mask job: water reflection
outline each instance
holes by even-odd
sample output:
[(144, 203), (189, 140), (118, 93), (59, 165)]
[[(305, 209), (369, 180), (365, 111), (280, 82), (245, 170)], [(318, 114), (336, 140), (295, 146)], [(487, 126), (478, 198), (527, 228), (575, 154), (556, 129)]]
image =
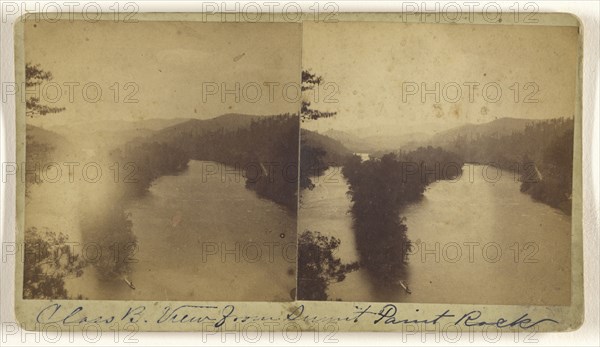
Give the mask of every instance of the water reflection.
[[(383, 301), (406, 302), (559, 305), (570, 303), (570, 254), (571, 224), (570, 217), (544, 204), (534, 201), (527, 195), (520, 193), (519, 184), (511, 173), (501, 171), (501, 176), (496, 182), (484, 181), (481, 166), (465, 165), (462, 178), (456, 181), (439, 181), (429, 185), (422, 200), (409, 206), (400, 214), (406, 218), (408, 238), (416, 245), (409, 257), (407, 284), (412, 294), (407, 294), (403, 289), (391, 290), (380, 285), (363, 269), (349, 274), (343, 282), (331, 284), (328, 291), (330, 298), (348, 301)], [(338, 168), (332, 168), (319, 179), (315, 180), (316, 187), (311, 191), (304, 191), (299, 216), (300, 232), (308, 229), (339, 238), (341, 242), (337, 255), (344, 263), (359, 260), (349, 210), (352, 203), (346, 194), (348, 187)]]
[(245, 188), (245, 180), (229, 174), (225, 181), (220, 175), (203, 175), (203, 165), (219, 165), (211, 162), (190, 161), (188, 169), (178, 175), (161, 177), (154, 182), (149, 193), (131, 202), (127, 208), (133, 223), (133, 230), (138, 240), (138, 250), (135, 254), (128, 280), (134, 284), (135, 291), (121, 279), (99, 281), (93, 268), (89, 267), (81, 280), (69, 282), (69, 290), (93, 299), (142, 300), (167, 300), (290, 301), (290, 293), (295, 286), (296, 221), (290, 212), (274, 202), (258, 197), (256, 193)]

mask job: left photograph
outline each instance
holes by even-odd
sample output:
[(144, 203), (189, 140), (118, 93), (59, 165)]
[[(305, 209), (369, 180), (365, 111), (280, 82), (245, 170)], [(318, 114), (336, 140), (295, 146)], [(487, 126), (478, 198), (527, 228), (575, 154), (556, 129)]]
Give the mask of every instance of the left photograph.
[(301, 106), (301, 63), (302, 31), (300, 23), (245, 23), (150, 21), (127, 22), (70, 20), (52, 22), (30, 19), (25, 22), (23, 61), (15, 63), (24, 73), (20, 81), (23, 125), (17, 131), (24, 153), (20, 167), (24, 213), (23, 299), (37, 299), (249, 301), (294, 301), (296, 293), (296, 230), (298, 197), (299, 113)]

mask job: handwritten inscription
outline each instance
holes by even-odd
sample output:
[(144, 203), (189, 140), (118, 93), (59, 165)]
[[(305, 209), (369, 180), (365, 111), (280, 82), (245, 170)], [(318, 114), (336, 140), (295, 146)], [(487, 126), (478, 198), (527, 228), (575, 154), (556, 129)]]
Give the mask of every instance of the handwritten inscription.
[(90, 323), (97, 324), (109, 324), (117, 322), (140, 324), (145, 323), (153, 323), (161, 325), (174, 324), (189, 324), (208, 323), (216, 328), (220, 328), (229, 322), (239, 323), (256, 322), (293, 322), (302, 323), (308, 326), (321, 323), (341, 323), (356, 324), (365, 322), (374, 325), (425, 324), (425, 325), (450, 324), (467, 327), (486, 326), (492, 326), (500, 329), (511, 328), (529, 329), (541, 324), (559, 324), (556, 320), (549, 318), (533, 318), (526, 312), (514, 317), (507, 317), (485, 316), (481, 310), (473, 310), (466, 313), (455, 313), (448, 309), (438, 313), (424, 315), (418, 310), (407, 312), (401, 312), (395, 304), (385, 304), (378, 309), (370, 305), (363, 308), (355, 306), (355, 310), (348, 315), (317, 315), (309, 313), (302, 304), (295, 307), (284, 316), (252, 315), (245, 315), (237, 310), (233, 304), (220, 306), (202, 305), (193, 305), (165, 306), (157, 313), (149, 313), (144, 305), (130, 307), (120, 314), (102, 315), (95, 314), (81, 306), (74, 308), (68, 308), (58, 303), (53, 303), (40, 310), (35, 321), (40, 324), (52, 324), (75, 325)]

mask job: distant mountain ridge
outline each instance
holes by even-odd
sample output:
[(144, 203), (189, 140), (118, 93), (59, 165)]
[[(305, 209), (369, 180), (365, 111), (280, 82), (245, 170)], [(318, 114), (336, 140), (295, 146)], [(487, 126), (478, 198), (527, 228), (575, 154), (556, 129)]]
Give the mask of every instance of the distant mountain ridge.
[(249, 127), (253, 121), (266, 118), (270, 116), (261, 116), (231, 113), (208, 119), (190, 119), (165, 128), (151, 135), (152, 139), (160, 142), (169, 141), (180, 136), (196, 136), (211, 132), (217, 131), (221, 129), (225, 131), (234, 131), (238, 129)]
[(521, 132), (530, 124), (541, 121), (535, 120), (519, 118), (506, 117), (497, 119), (486, 123), (476, 124), (467, 124), (437, 133), (428, 138), (419, 140), (402, 147), (403, 150), (413, 150), (419, 147), (426, 146), (441, 147), (445, 147), (454, 142), (459, 138), (469, 141), (479, 137), (496, 136), (494, 137), (509, 135), (515, 132)]
[(330, 129), (322, 133), (322, 135), (335, 140), (351, 151), (357, 153), (368, 153), (374, 151), (375, 147), (370, 143), (364, 139), (360, 137), (354, 135), (343, 131), (332, 129)]
[(134, 121), (122, 120), (91, 120), (85, 124), (77, 123), (50, 127), (47, 129), (68, 138), (71, 141), (84, 149), (93, 150), (103, 147), (110, 148), (118, 146), (134, 139), (149, 136), (162, 129), (188, 120), (184, 118), (178, 118), (176, 119), (150, 119)]
[(427, 134), (421, 132), (399, 135), (373, 135), (366, 137), (361, 137), (339, 130), (330, 129), (322, 133), (322, 135), (329, 137), (338, 141), (354, 153), (371, 153), (385, 151), (393, 151), (416, 142), (422, 141), (425, 138), (430, 138)]
[(419, 147), (425, 147), (429, 146), (440, 147), (444, 147), (453, 142), (459, 137), (468, 140), (483, 136), (499, 136), (508, 135), (514, 132), (519, 132), (524, 130), (527, 125), (540, 121), (536, 120), (507, 117), (496, 119), (487, 123), (477, 124), (466, 124), (444, 131), (431, 135), (422, 132), (418, 132), (395, 136), (376, 136), (360, 137), (344, 131), (332, 129), (320, 133), (314, 132), (310, 133), (334, 140), (351, 152), (358, 153), (368, 153), (381, 154), (392, 151), (405, 150), (413, 150)]
[(521, 131), (525, 129), (527, 125), (534, 123), (536, 120), (506, 117), (507, 118), (500, 118), (487, 123), (477, 124), (468, 124), (454, 128), (438, 133), (431, 138), (432, 143), (439, 143), (444, 142), (450, 139), (454, 139), (460, 136), (466, 136), (469, 140), (475, 137), (482, 136), (498, 136), (510, 134), (517, 131)]
[(29, 137), (28, 143), (35, 142), (42, 144), (47, 145), (54, 147), (66, 147), (72, 144), (63, 136), (53, 131), (49, 130), (36, 126), (28, 124), (26, 127), (26, 137)]
[(81, 123), (76, 123), (58, 126), (49, 127), (48, 129), (59, 133), (66, 132), (72, 133), (74, 131), (81, 132), (82, 130), (86, 132), (93, 132), (98, 131), (102, 132), (113, 131), (131, 131), (136, 130), (140, 131), (144, 130), (149, 131), (157, 131), (173, 125), (187, 121), (190, 118), (179, 118), (171, 119), (151, 118), (153, 119), (137, 120), (133, 121), (129, 120), (91, 120), (82, 125)]
[[(125, 142), (145, 142), (149, 141), (172, 142), (183, 136), (196, 136), (221, 130), (228, 132), (248, 127), (254, 122), (269, 116), (262, 116), (234, 113), (230, 113), (209, 119), (193, 119), (187, 118), (165, 119), (150, 119), (138, 121), (92, 121), (88, 127), (83, 128), (79, 125), (55, 127), (45, 129), (28, 125), (27, 134), (32, 135), (40, 142), (47, 138), (48, 142), (67, 141), (87, 146), (95, 144), (99, 138), (106, 144), (118, 145)], [(326, 160), (337, 160), (352, 153), (383, 153), (388, 151), (411, 150), (423, 146), (446, 147), (460, 138), (467, 140), (471, 140), (481, 136), (501, 136), (524, 130), (527, 125), (537, 122), (537, 120), (507, 117), (480, 124), (466, 124), (429, 136), (423, 133), (398, 136), (378, 136), (360, 137), (343, 131), (331, 129), (321, 133), (302, 128), (302, 138), (305, 144), (323, 148), (328, 153)]]
[(353, 152), (345, 146), (339, 141), (328, 136), (312, 131), (305, 129), (301, 129), (301, 146), (310, 146), (323, 149), (326, 153), (324, 158), (324, 162), (337, 164), (336, 166), (341, 164), (346, 156), (351, 155)]
[(87, 150), (95, 150), (101, 147), (112, 149), (126, 143), (159, 142), (176, 142), (178, 136), (189, 135), (198, 135), (222, 129), (227, 132), (249, 127), (252, 122), (261, 119), (272, 117), (233, 113), (229, 113), (208, 119), (186, 118), (175, 118), (169, 119), (155, 118), (140, 120), (91, 120), (85, 124), (76, 123), (45, 128), (35, 127), (41, 131), (48, 131), (61, 136)]

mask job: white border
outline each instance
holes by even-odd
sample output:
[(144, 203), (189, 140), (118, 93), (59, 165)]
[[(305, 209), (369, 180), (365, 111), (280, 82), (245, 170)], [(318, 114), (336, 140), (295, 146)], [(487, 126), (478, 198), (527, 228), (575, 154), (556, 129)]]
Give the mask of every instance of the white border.
[[(533, 345), (600, 345), (599, 328), (600, 324), (598, 312), (599, 270), (598, 218), (600, 185), (599, 130), (600, 119), (599, 112), (600, 106), (598, 94), (600, 90), (599, 77), (600, 3), (595, 1), (534, 1), (541, 12), (567, 12), (578, 16), (583, 24), (584, 50), (583, 95), (583, 151), (584, 223), (585, 323), (578, 331), (563, 333), (535, 334)], [(5, 259), (3, 249), (0, 276), (0, 321), (2, 325), (0, 344), (4, 346), (36, 344), (37, 338), (41, 345), (53, 346), (57, 344), (45, 340), (43, 334), (31, 332), (20, 332), (12, 336), (5, 336), (6, 329), (11, 328), (6, 324), (14, 321), (14, 283), (15, 257)], [(411, 335), (398, 333), (375, 334), (337, 333), (332, 338), (342, 345), (392, 345), (424, 343), (428, 345), (435, 344), (436, 335), (423, 333)], [(16, 20), (21, 13), (6, 17), (3, 11), (0, 26), (0, 82), (14, 82), (14, 49), (12, 21)], [(435, 5), (430, 2), (423, 6), (421, 1), (393, 2), (389, 1), (332, 1), (340, 12), (400, 12), (411, 3), (433, 9)], [(9, 98), (1, 107), (0, 140), (0, 163), (15, 162), (15, 123), (5, 121), (15, 112), (14, 100)], [(3, 243), (14, 242), (15, 218), (14, 204), (8, 203), (15, 200), (15, 181), (10, 181), (1, 185), (0, 196), (2, 229), (0, 236)], [(251, 345), (248, 336), (223, 335), (203, 336), (199, 333), (168, 334), (169, 343), (175, 345), (195, 345), (224, 342), (229, 345), (239, 342)], [(203, 10), (203, 3), (221, 4), (222, 1), (205, 2), (175, 1), (130, 1), (136, 4), (141, 12), (195, 12)], [(515, 1), (478, 2), (468, 1), (438, 1), (441, 7), (469, 3), (477, 9), (489, 3), (498, 4), (507, 13)], [(161, 344), (167, 333), (137, 333), (134, 338), (144, 345)], [(471, 345), (496, 344), (476, 333), (471, 337), (464, 336), (454, 345)], [(270, 336), (261, 336), (260, 344), (275, 345), (286, 344), (286, 335), (275, 333)], [(64, 337), (59, 340), (60, 345), (87, 345), (82, 333), (74, 333), (71, 340)], [(503, 337), (499, 342), (503, 345), (523, 344), (525, 336), (521, 336), (516, 339)], [(296, 345), (315, 344), (315, 336), (307, 333)], [(116, 335), (104, 336), (97, 345), (109, 345), (114, 343)], [(93, 3), (93, 1), (38, 1), (41, 6), (50, 3)], [(316, 1), (296, 1), (306, 12)], [(115, 1), (95, 1), (105, 10), (114, 5)], [(124, 344), (124, 335), (117, 337), (119, 344)], [(270, 1), (253, 1), (257, 4), (274, 3)], [(9, 1), (0, 1), (3, 10)], [(240, 1), (241, 7), (252, 1)], [(318, 340), (323, 345), (324, 336), (320, 336)], [(35, 8), (32, 1), (27, 8)], [(12, 1), (20, 5), (23, 1)]]

